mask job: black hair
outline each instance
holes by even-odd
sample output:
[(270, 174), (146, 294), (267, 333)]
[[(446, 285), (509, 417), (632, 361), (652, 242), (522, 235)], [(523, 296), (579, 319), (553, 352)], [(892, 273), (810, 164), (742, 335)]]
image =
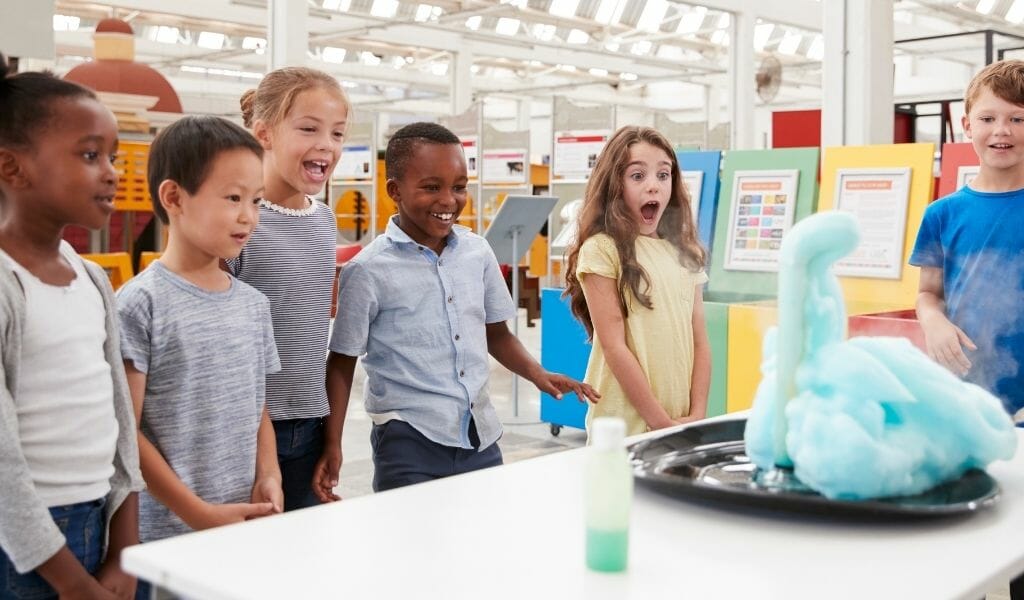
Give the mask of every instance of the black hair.
[(404, 175), (405, 169), (409, 159), (413, 155), (416, 145), (420, 143), (441, 144), (453, 144), (461, 146), (461, 140), (452, 132), (440, 124), (426, 122), (417, 122), (405, 126), (396, 131), (388, 143), (385, 155), (385, 171), (388, 179), (401, 179)]
[(61, 79), (49, 72), (26, 72), (14, 74), (2, 53), (0, 53), (0, 146), (23, 149), (32, 148), (32, 136), (46, 130), (57, 115), (53, 105), (54, 100), (84, 98), (97, 99), (94, 92), (78, 84)]
[(220, 153), (236, 149), (247, 149), (262, 159), (263, 149), (254, 137), (239, 125), (216, 116), (185, 116), (158, 133), (150, 148), (147, 171), (147, 179), (154, 212), (165, 225), (169, 222), (167, 214), (159, 199), (159, 187), (164, 180), (174, 181), (189, 194), (195, 194), (206, 179), (215, 159)]

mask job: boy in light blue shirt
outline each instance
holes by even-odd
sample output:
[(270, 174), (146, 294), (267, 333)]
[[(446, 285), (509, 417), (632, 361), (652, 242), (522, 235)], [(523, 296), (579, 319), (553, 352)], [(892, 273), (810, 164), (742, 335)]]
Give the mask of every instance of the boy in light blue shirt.
[[(327, 381), (328, 395), (347, 406), (356, 358), (362, 355), (367, 377), (364, 406), (374, 422), (371, 439), (375, 469), (373, 489), (379, 491), (502, 464), (497, 441), (503, 429), (488, 394), (489, 353), (510, 370), (556, 397), (569, 390), (595, 402), (598, 395), (590, 386), (544, 370), (510, 332), (505, 322), (517, 314), (492, 251), (484, 239), (456, 223), (467, 201), (467, 168), (460, 140), (442, 125), (417, 122), (399, 130), (390, 140), (386, 153), (387, 190), (400, 212), (389, 220), (386, 230), (343, 269), (339, 285), (338, 310), (330, 345)], [(345, 411), (333, 412), (326, 428), (340, 438)]]

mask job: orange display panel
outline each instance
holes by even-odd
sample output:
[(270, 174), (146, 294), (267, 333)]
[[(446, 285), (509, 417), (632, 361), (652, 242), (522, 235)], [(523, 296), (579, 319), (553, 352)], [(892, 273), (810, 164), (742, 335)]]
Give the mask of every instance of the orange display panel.
[(152, 211), (152, 203), (148, 193), (147, 172), (147, 164), (150, 144), (146, 142), (121, 141), (115, 163), (115, 167), (119, 173), (119, 178), (114, 202), (116, 211), (135, 211), (148, 212)]

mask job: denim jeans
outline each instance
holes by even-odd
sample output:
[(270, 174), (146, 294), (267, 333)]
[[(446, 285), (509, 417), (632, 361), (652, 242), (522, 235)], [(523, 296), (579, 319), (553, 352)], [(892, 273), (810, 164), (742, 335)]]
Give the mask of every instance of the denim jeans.
[[(99, 569), (104, 552), (105, 528), (104, 498), (98, 500), (49, 508), (51, 516), (66, 539), (66, 544), (69, 549), (91, 575)], [(0, 598), (15, 600), (31, 600), (57, 598), (55, 590), (35, 571), (24, 574), (18, 574), (7, 554), (0, 549)]]
[(312, 480), (316, 464), (322, 453), (324, 445), (324, 429), (322, 417), (273, 421), (276, 437), (278, 459), (282, 475), (282, 484), (285, 501), (284, 510), (289, 511), (319, 505), (320, 501), (312, 491)]

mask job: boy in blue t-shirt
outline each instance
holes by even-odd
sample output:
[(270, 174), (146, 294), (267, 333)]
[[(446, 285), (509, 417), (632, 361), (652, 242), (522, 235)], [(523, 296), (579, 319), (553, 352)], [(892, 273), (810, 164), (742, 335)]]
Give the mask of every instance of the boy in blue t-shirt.
[(968, 185), (928, 206), (909, 264), (921, 267), (917, 314), (925, 334), (928, 352), (934, 360), (998, 396), (1017, 421), (1024, 419), (1024, 277), (1024, 151), (1024, 61), (1008, 60), (991, 64), (974, 77), (966, 90), (963, 127), (980, 160), (980, 174)]
[[(360, 252), (342, 271), (339, 285), (338, 310), (330, 345), (327, 387), (332, 406), (347, 406), (356, 359), (362, 354), (367, 376), (364, 404), (374, 423), (371, 438), (375, 470), (372, 488), (380, 491), (501, 464), (503, 458), (496, 442), (503, 431), (488, 394), (489, 355), (542, 390), (558, 397), (571, 390), (581, 399), (596, 400), (597, 394), (590, 386), (544, 370), (509, 331), (505, 321), (515, 317), (515, 310), (493, 253), (485, 240), (456, 223), (467, 201), (467, 167), (460, 140), (446, 128), (432, 123), (413, 123), (394, 133), (386, 151), (387, 191), (398, 207), (398, 215), (390, 219), (385, 232)], [(341, 438), (345, 410), (332, 411), (326, 426), (329, 437)], [(317, 491), (323, 497), (334, 493), (327, 487)]]

